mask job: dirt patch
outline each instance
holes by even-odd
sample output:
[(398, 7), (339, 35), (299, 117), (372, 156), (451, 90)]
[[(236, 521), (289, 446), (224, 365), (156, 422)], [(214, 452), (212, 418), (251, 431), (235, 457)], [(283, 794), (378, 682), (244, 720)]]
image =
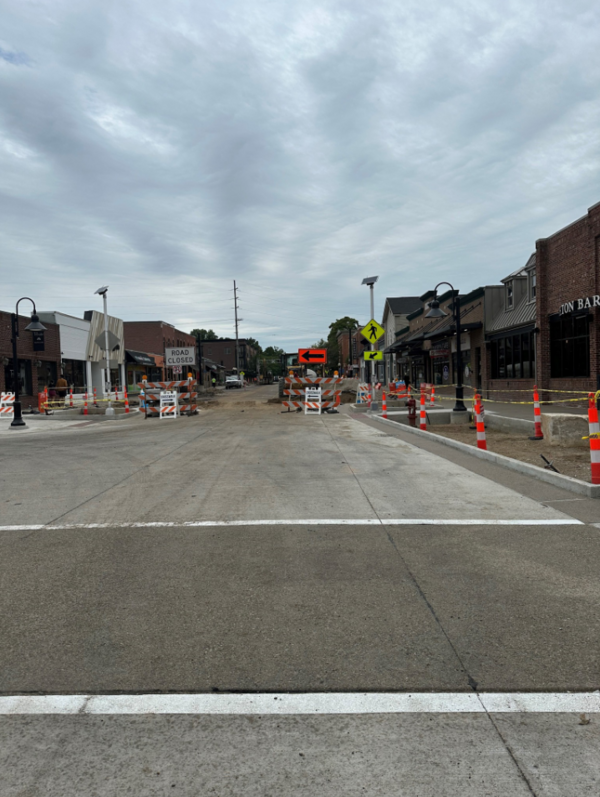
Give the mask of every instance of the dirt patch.
[[(590, 458), (589, 451), (583, 448), (564, 446), (551, 446), (544, 441), (532, 441), (524, 434), (508, 433), (496, 430), (486, 429), (487, 450), (543, 468), (545, 464), (540, 455), (544, 455), (555, 467), (560, 473), (589, 483), (591, 479)], [(427, 431), (476, 447), (476, 431), (466, 425), (430, 426)]]

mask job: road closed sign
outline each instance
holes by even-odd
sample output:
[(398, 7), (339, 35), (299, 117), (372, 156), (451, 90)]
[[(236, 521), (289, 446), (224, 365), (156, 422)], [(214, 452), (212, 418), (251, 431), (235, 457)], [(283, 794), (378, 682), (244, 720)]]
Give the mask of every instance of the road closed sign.
[(165, 348), (165, 365), (169, 368), (175, 366), (194, 366), (196, 363), (196, 347), (184, 347), (180, 348)]

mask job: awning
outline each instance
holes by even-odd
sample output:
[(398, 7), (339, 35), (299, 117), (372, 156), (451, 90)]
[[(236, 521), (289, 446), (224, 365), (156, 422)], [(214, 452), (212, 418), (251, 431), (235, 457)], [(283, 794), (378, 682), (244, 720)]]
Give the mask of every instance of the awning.
[(134, 363), (145, 366), (155, 366), (155, 362), (154, 358), (150, 355), (144, 352), (133, 351), (131, 350), (126, 350), (126, 358), (127, 362)]

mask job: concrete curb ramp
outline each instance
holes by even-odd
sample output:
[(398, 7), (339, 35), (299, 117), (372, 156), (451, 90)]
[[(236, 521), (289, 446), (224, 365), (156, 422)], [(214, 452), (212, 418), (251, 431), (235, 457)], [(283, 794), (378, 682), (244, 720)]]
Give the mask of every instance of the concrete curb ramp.
[(480, 449), (473, 446), (438, 435), (432, 436), (431, 432), (421, 430), (383, 418), (377, 415), (368, 416), (381, 423), (391, 425), (395, 428), (417, 436), (434, 440), (439, 443), (459, 450), (470, 455), (499, 465), (506, 468), (528, 475), (566, 490), (595, 499), (600, 499), (600, 485), (593, 485), (571, 477), (555, 473), (493, 452)]

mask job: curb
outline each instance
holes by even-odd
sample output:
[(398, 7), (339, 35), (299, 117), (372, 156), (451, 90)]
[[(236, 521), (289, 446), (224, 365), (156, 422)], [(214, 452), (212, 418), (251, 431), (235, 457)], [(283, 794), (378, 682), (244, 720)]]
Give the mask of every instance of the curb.
[[(458, 441), (450, 439), (440, 435), (435, 435), (434, 440), (442, 444), (487, 461), (492, 462), (505, 468), (525, 474), (566, 490), (595, 499), (600, 499), (600, 485), (593, 485), (571, 477), (551, 472), (530, 464), (526, 463), (492, 452), (480, 449)], [(389, 424), (402, 431), (421, 437), (432, 439), (432, 433), (424, 431), (373, 415), (372, 419), (384, 424)]]

